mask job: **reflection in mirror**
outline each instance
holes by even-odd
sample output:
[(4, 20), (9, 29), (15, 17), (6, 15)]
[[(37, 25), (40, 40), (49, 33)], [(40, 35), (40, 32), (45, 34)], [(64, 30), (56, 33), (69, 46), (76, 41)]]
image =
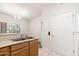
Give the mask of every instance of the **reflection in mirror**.
[(0, 34), (5, 33), (7, 33), (7, 23), (5, 22), (0, 22)]
[(7, 23), (6, 22), (2, 22), (1, 28), (2, 28), (1, 32), (3, 33), (7, 33)]
[(20, 33), (20, 28), (19, 24), (15, 24), (9, 23), (7, 25), (7, 33)]

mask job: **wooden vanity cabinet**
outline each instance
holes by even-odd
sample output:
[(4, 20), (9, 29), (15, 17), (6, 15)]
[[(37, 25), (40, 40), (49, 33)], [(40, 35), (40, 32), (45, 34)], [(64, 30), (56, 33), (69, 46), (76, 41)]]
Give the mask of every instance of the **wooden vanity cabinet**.
[(38, 56), (38, 40), (36, 39), (34, 40), (30, 40), (30, 41), (17, 44), (16, 44), (12, 46), (11, 47), (11, 56)]
[(21, 42), (23, 43), (19, 43), (11, 46), (11, 53), (20, 49), (27, 47), (29, 44), (28, 42)]
[(29, 46), (28, 42), (25, 42), (17, 44), (11, 46), (11, 56), (28, 56), (28, 44)]
[(2, 47), (4, 48), (0, 48), (0, 56), (9, 56), (10, 54), (10, 47)]
[(36, 39), (32, 40), (31, 40), (24, 42), (19, 43), (6, 47), (0, 48), (0, 56), (38, 56), (38, 40)]
[(38, 40), (36, 39), (37, 40), (32, 40), (28, 42), (30, 43), (29, 50), (29, 56), (38, 56)]

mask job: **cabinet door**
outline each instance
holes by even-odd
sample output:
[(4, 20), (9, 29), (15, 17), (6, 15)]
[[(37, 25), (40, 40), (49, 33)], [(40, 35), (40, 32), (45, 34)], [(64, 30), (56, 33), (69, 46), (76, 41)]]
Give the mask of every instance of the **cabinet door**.
[(0, 48), (0, 56), (9, 56), (10, 54), (10, 48), (8, 47), (3, 47), (5, 48)]
[(32, 40), (34, 41), (30, 41), (29, 53), (29, 56), (38, 56), (38, 40)]
[(11, 56), (28, 56), (28, 47), (27, 47), (20, 49), (11, 53)]

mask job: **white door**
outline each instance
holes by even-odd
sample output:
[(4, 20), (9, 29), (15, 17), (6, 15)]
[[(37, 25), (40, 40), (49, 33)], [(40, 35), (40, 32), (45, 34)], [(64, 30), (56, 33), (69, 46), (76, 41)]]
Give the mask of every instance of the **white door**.
[[(74, 38), (73, 34), (74, 30), (73, 17), (73, 12), (68, 12), (70, 13), (67, 13), (56, 16), (51, 17), (48, 21), (48, 27), (47, 25), (48, 31), (52, 32), (51, 33), (51, 38), (46, 40), (51, 44), (48, 44), (50, 48), (51, 45), (51, 49), (56, 52), (62, 55), (74, 55)], [(46, 31), (46, 33), (47, 33), (47, 32)], [(49, 37), (48, 36), (48, 38), (49, 38)]]

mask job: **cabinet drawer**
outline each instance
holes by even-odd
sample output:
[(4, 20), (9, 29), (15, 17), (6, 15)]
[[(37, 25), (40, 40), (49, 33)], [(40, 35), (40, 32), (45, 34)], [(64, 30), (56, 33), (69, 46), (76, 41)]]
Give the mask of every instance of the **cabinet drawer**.
[(0, 56), (9, 56), (10, 54), (10, 48), (8, 47), (3, 47), (5, 48), (0, 48)]
[(38, 43), (38, 39), (34, 39), (36, 40), (32, 40), (31, 39), (30, 44), (34, 44)]
[(27, 47), (20, 49), (11, 53), (11, 56), (28, 56), (28, 47)]
[(11, 47), (11, 52), (15, 51), (21, 48), (28, 46), (28, 42), (24, 42), (22, 43), (16, 44), (12, 46)]

